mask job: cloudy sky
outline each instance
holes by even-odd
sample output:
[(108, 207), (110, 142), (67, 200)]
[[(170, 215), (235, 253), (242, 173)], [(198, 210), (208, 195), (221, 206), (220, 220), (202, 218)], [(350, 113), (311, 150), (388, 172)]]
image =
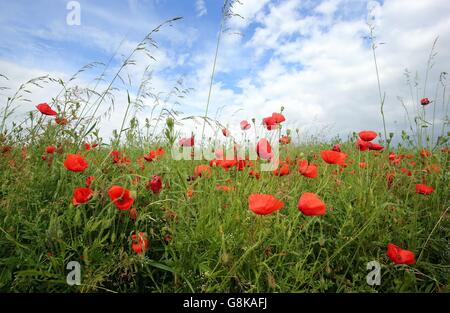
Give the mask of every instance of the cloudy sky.
[[(417, 73), (419, 85), (418, 97), (426, 96), (435, 101), (437, 118), (444, 118), (442, 87), (437, 90), (440, 73), (450, 71), (450, 0), (394, 0), (376, 1), (352, 0), (241, 0), (242, 4), (236, 4), (232, 10), (244, 18), (235, 17), (228, 21), (220, 46), (210, 108), (210, 116), (217, 119), (235, 134), (239, 133), (239, 122), (243, 119), (262, 118), (283, 107), (289, 129), (300, 129), (302, 133), (317, 133), (329, 138), (339, 133), (344, 139), (348, 133), (365, 129), (382, 131), (377, 84), (371, 47), (368, 39), (368, 16), (372, 16), (378, 43), (377, 54), (382, 89), (386, 94), (385, 110), (388, 130), (395, 132), (407, 128), (406, 115), (398, 97), (403, 97), (412, 117), (418, 105), (415, 91), (412, 99), (404, 74), (406, 69), (410, 70), (413, 81)], [(94, 61), (106, 63), (112, 58), (107, 74), (113, 74), (123, 59), (149, 31), (167, 19), (179, 16), (184, 18), (159, 31), (155, 37), (159, 47), (151, 51), (156, 61), (142, 56), (137, 57), (138, 64), (125, 70), (135, 87), (128, 87), (133, 93), (147, 65), (153, 72), (151, 87), (155, 92), (169, 92), (182, 77), (184, 87), (193, 89), (186, 97), (173, 106), (185, 116), (202, 116), (204, 112), (221, 17), (222, 0), (131, 0), (125, 1), (79, 0), (81, 11), (81, 25), (67, 25), (67, 0), (1, 1), (0, 8), (0, 73), (10, 77), (8, 82), (1, 81), (0, 86), (12, 87), (11, 91), (0, 91), (1, 101), (26, 80), (46, 73), (66, 79), (83, 66)], [(108, 123), (103, 123), (102, 132), (106, 137), (120, 123), (126, 104), (124, 93), (127, 87), (118, 82), (116, 87), (120, 88), (116, 109)], [(59, 90), (55, 85), (34, 91), (30, 98), (37, 103), (51, 100)], [(439, 37), (427, 87), (424, 91), (425, 71), (430, 50), (436, 37)], [(96, 68), (82, 75), (76, 83), (92, 85), (92, 79), (104, 69)], [(26, 111), (33, 110), (33, 103), (23, 103), (14, 118), (19, 120)], [(202, 124), (188, 124), (181, 129), (187, 134), (192, 127), (198, 133)], [(151, 112), (151, 101), (139, 116), (143, 118)]]

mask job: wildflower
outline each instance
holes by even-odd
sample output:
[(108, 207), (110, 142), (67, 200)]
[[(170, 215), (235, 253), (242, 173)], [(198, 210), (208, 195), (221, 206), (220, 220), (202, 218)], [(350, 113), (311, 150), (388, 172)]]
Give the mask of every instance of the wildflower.
[(56, 116), (57, 114), (57, 112), (51, 109), (51, 107), (46, 103), (40, 103), (42, 104), (38, 104), (36, 107), (42, 114), (52, 116)]
[(274, 118), (270, 117), (265, 117), (267, 118), (263, 118), (263, 124), (267, 129), (268, 130), (273, 130), (277, 128), (278, 126), (278, 124), (276, 123)]
[(380, 151), (384, 149), (384, 147), (382, 145), (374, 143), (371, 143), (370, 147), (369, 145), (369, 150), (373, 150)]
[(46, 153), (51, 154), (52, 154), (56, 151), (56, 147), (54, 146), (50, 146), (52, 145), (48, 146), (47, 145), (46, 152)]
[(242, 130), (246, 130), (250, 129), (251, 125), (247, 122), (249, 121), (244, 120), (240, 122), (240, 126)]
[(424, 149), (422, 149), (420, 153), (420, 154), (423, 158), (427, 158), (431, 156), (432, 155), (431, 151)]
[(133, 203), (134, 203), (134, 199), (130, 196), (130, 191), (122, 187), (114, 185), (109, 189), (108, 194), (111, 200), (119, 210), (129, 210)]
[(421, 105), (422, 105), (424, 106), (429, 104), (430, 102), (428, 98), (422, 98), (420, 101)]
[(256, 172), (253, 170), (252, 169), (249, 173), (249, 176), (252, 177), (257, 178), (255, 179), (260, 179), (260, 173)]
[(434, 191), (433, 187), (425, 185), (426, 184), (416, 184), (415, 190), (416, 188), (416, 193), (426, 195), (430, 195)]
[(228, 137), (230, 134), (229, 130), (225, 128), (222, 129), (222, 134), (226, 137)]
[(216, 185), (216, 189), (221, 191), (228, 192), (232, 190), (232, 188), (228, 186), (224, 185)]
[(324, 215), (326, 212), (326, 206), (324, 202), (314, 193), (307, 192), (302, 194), (300, 198), (297, 206), (300, 211), (304, 214), (308, 216)]
[(211, 170), (210, 166), (202, 164), (197, 166), (196, 166), (194, 170), (194, 176), (197, 177), (203, 177), (201, 176), (208, 178), (211, 176)]
[(341, 152), (340, 145), (341, 144), (335, 144), (332, 149), (332, 151), (339, 152)]
[(151, 181), (147, 183), (146, 187), (148, 191), (149, 190), (153, 190), (151, 191), (156, 194), (160, 193), (160, 192), (162, 188), (162, 182), (161, 177), (157, 175), (153, 175)]
[(373, 144), (369, 141), (365, 141), (361, 139), (358, 139), (356, 143), (357, 148), (361, 151), (365, 151), (369, 149), (372, 145)]
[(313, 164), (308, 164), (310, 163), (306, 160), (299, 160), (297, 163), (299, 167), (298, 168), (298, 173), (299, 173), (306, 177), (311, 178), (316, 178), (318, 174), (317, 167), (317, 166)]
[(279, 124), (285, 121), (285, 117), (282, 114), (278, 113), (272, 113), (272, 117), (277, 124)]
[(94, 176), (88, 176), (85, 181), (86, 187), (89, 188), (90, 188), (90, 187), (92, 183), (95, 178)]
[(281, 167), (274, 170), (273, 173), (276, 176), (284, 176), (289, 174), (290, 172), (289, 166), (288, 163), (284, 162), (281, 165)]
[(412, 176), (412, 172), (408, 169), (406, 168), (402, 168), (400, 169), (405, 175), (410, 176)]
[(413, 252), (408, 250), (401, 249), (401, 248), (391, 243), (390, 242), (387, 246), (387, 252), (386, 254), (394, 263), (399, 264), (409, 264), (407, 265), (415, 264), (415, 256)]
[(77, 154), (68, 154), (65, 161), (64, 162), (64, 166), (69, 170), (75, 172), (82, 172), (89, 167), (88, 163), (87, 162), (81, 155)]
[(137, 216), (137, 209), (135, 208), (131, 208), (129, 212), (129, 218), (132, 220), (136, 220)]
[(132, 240), (132, 245), (131, 247), (134, 252), (138, 254), (140, 254), (148, 250), (148, 241), (147, 236), (145, 233), (141, 232), (140, 231), (138, 235), (134, 234), (131, 236)]
[(93, 191), (89, 188), (76, 188), (73, 193), (73, 197), (72, 202), (74, 206), (88, 202), (91, 197), (92, 197), (93, 193)]
[(59, 125), (66, 125), (68, 124), (68, 120), (65, 118), (56, 117), (55, 120), (55, 122)]
[(371, 141), (377, 137), (377, 133), (373, 131), (370, 131), (367, 130), (359, 132), (359, 138), (360, 138), (364, 141)]
[(326, 151), (321, 151), (321, 156), (324, 161), (329, 164), (335, 164), (343, 166), (345, 166), (345, 160), (347, 156), (347, 154), (330, 150), (324, 150)]
[(249, 209), (255, 213), (255, 214), (264, 215), (270, 214), (284, 207), (284, 203), (282, 202), (272, 195), (266, 194), (251, 194), (248, 199)]
[(279, 140), (279, 141), (281, 144), (285, 144), (285, 145), (290, 143), (291, 142), (291, 138), (290, 137), (286, 135), (287, 136), (282, 136)]
[(391, 189), (392, 187), (395, 175), (395, 172), (388, 172), (386, 176), (388, 189)]

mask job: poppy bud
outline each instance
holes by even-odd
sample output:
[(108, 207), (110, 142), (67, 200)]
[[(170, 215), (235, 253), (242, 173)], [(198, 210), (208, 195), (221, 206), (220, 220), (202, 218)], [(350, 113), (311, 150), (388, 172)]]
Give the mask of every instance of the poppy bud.
[(428, 98), (422, 98), (420, 101), (421, 105), (422, 105), (424, 106), (429, 104), (430, 102)]

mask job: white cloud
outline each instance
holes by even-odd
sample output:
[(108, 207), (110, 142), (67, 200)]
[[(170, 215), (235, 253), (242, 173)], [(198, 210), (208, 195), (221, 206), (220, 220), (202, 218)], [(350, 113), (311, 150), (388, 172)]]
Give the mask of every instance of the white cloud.
[[(242, 77), (238, 86), (241, 90), (218, 89), (213, 92), (213, 103), (228, 103), (222, 114), (222, 120), (236, 126), (240, 119), (255, 117), (259, 120), (284, 105), (288, 127), (305, 129), (332, 125), (334, 133), (328, 133), (326, 137), (332, 137), (336, 132), (344, 136), (349, 133), (367, 128), (382, 132), (382, 124), (374, 65), (371, 49), (364, 37), (368, 32), (365, 15), (356, 15), (348, 20), (340, 17), (323, 18), (322, 14), (331, 15), (346, 11), (350, 1), (324, 1), (315, 8), (321, 15), (301, 14), (303, 2), (295, 0), (269, 4), (267, 12), (259, 12), (258, 22), (252, 37), (245, 45), (253, 51), (251, 57), (270, 59), (250, 75)], [(406, 116), (397, 96), (405, 97), (412, 117), (418, 104), (416, 99), (410, 100), (408, 88), (405, 83), (404, 72), (405, 68), (418, 72), (422, 89), (429, 50), (436, 36), (440, 36), (437, 47), (438, 53), (434, 60), (434, 66), (429, 76), (427, 91), (420, 90), (418, 94), (434, 98), (436, 85), (441, 71), (449, 72), (450, 44), (450, 22), (445, 12), (450, 12), (450, 2), (445, 0), (427, 1), (387, 0), (375, 9), (377, 41), (386, 43), (376, 48), (382, 88), (386, 93), (385, 113), (388, 131), (394, 131), (399, 137), (399, 130), (407, 129)], [(443, 118), (442, 104), (438, 104), (436, 114), (439, 119)], [(237, 117), (229, 118), (238, 109), (242, 109)], [(242, 54), (243, 48), (236, 44), (235, 50)], [(215, 87), (219, 88), (220, 84), (216, 82)]]
[(207, 10), (205, 2), (205, 0), (196, 0), (195, 5), (197, 13), (197, 17), (199, 17), (203, 16), (207, 14)]

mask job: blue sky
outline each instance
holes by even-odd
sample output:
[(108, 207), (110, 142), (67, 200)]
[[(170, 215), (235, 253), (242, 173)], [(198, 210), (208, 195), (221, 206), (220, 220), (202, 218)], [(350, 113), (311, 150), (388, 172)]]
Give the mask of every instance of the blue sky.
[[(370, 47), (364, 39), (367, 34), (366, 20), (369, 8), (373, 7), (379, 40), (388, 43), (378, 51), (383, 84), (388, 97), (388, 122), (391, 129), (404, 128), (404, 112), (397, 99), (398, 95), (407, 97), (403, 75), (405, 67), (422, 74), (432, 42), (436, 36), (440, 36), (439, 54), (436, 60), (436, 70), (431, 76), (434, 83), (440, 71), (449, 70), (445, 61), (449, 54), (448, 0), (424, 1), (389, 0), (383, 1), (349, 0), (242, 0), (243, 5), (236, 5), (235, 11), (245, 17), (244, 21), (236, 17), (227, 24), (231, 31), (223, 36), (219, 54), (210, 113), (224, 107), (220, 122), (236, 128), (241, 118), (262, 118), (284, 106), (291, 128), (323, 130), (325, 126), (332, 128), (334, 132), (344, 134), (367, 127), (380, 131), (376, 83)], [(54, 73), (68, 77), (84, 65), (94, 61), (106, 63), (119, 49), (107, 73), (112, 73), (131, 49), (153, 28), (168, 19), (181, 15), (183, 19), (164, 29), (155, 36), (160, 48), (153, 51), (157, 63), (139, 56), (137, 66), (129, 72), (135, 85), (129, 88), (134, 91), (144, 68), (149, 64), (154, 71), (155, 89), (168, 91), (179, 77), (184, 77), (186, 87), (196, 89), (183, 102), (181, 110), (186, 114), (203, 115), (223, 2), (219, 0), (131, 0), (125, 1), (79, 0), (81, 8), (81, 26), (69, 26), (66, 22), (68, 0), (17, 0), (0, 3), (0, 59), (4, 65), (0, 72), (12, 77), (29, 78), (35, 73)], [(85, 74), (83, 78), (87, 83), (102, 71), (100, 67)], [(414, 99), (410, 99), (409, 108), (414, 111)]]

